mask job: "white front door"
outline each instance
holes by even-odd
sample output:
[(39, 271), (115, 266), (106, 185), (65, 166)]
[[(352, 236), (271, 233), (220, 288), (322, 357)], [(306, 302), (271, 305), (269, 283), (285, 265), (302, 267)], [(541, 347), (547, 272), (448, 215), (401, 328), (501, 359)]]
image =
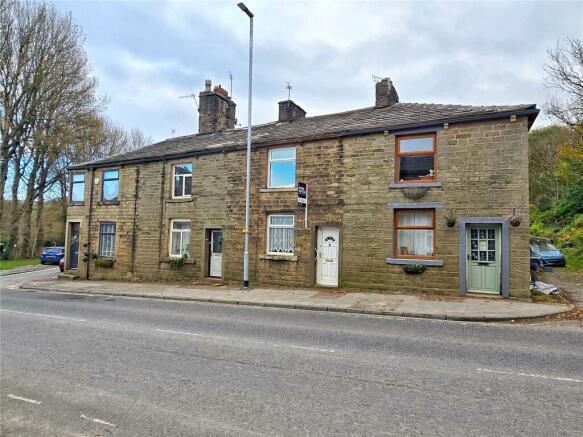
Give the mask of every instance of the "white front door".
[(223, 234), (221, 230), (212, 230), (210, 236), (210, 257), (209, 276), (216, 277), (222, 277), (222, 258), (223, 238)]
[(339, 258), (339, 228), (318, 228), (317, 249), (317, 282), (319, 285), (338, 286)]

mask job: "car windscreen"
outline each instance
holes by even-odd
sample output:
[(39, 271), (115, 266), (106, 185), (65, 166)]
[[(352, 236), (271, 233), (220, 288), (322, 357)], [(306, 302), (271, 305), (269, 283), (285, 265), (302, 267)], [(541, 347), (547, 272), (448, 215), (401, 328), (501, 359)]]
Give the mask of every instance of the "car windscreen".
[(542, 251), (556, 251), (558, 250), (555, 246), (548, 242), (540, 241), (542, 242), (537, 242), (533, 243), (535, 250)]
[(58, 254), (64, 251), (64, 248), (58, 247), (51, 247), (45, 249), (45, 253), (50, 254)]

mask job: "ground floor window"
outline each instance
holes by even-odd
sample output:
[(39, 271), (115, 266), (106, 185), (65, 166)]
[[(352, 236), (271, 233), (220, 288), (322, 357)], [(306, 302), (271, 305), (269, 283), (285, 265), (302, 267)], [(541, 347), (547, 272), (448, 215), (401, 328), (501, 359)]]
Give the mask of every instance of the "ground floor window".
[(294, 254), (294, 215), (273, 214), (268, 216), (267, 249), (268, 253), (277, 254)]
[(418, 209), (414, 210), (395, 210), (395, 240), (394, 244), (395, 252), (395, 257), (402, 258), (433, 258), (435, 255), (435, 240), (434, 236), (435, 228), (435, 210), (429, 209)]
[(184, 255), (188, 256), (189, 254), (191, 225), (190, 221), (184, 220), (173, 220), (171, 223), (170, 250), (170, 257), (180, 257)]
[(115, 245), (116, 223), (100, 223), (99, 246), (99, 256), (106, 258), (115, 258)]

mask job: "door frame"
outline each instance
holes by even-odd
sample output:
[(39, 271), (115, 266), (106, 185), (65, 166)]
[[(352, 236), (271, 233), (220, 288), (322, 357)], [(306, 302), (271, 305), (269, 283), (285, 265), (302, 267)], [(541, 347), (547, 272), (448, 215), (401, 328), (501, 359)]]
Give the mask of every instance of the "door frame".
[(509, 232), (509, 225), (504, 218), (461, 218), (459, 229), (459, 294), (463, 296), (467, 293), (467, 283), (466, 279), (467, 261), (466, 237), (467, 231), (467, 225), (492, 224), (497, 224), (501, 225), (501, 289), (501, 293), (504, 298), (510, 297), (509, 276), (510, 265), (509, 264), (510, 257)]
[(79, 272), (81, 268), (80, 256), (82, 252), (81, 235), (81, 231), (83, 220), (80, 218), (71, 218), (66, 220), (65, 246), (65, 271), (70, 270), (70, 264), (69, 249), (70, 243), (71, 223), (79, 223), (79, 250), (77, 264), (77, 269), (74, 271)]
[[(224, 231), (221, 229), (209, 229), (209, 233), (208, 256), (208, 277), (212, 278), (216, 278), (218, 279), (223, 277), (223, 258), (222, 256), (224, 252)], [(223, 248), (221, 254), (221, 271), (220, 276), (217, 276), (211, 275), (210, 268), (211, 268), (212, 246), (212, 236), (213, 232), (221, 232), (221, 233), (223, 240)]]
[(224, 276), (225, 268), (224, 255), (223, 258), (221, 268), (221, 277), (210, 276), (210, 256), (211, 244), (210, 237), (212, 231), (221, 231), (223, 234), (223, 256), (225, 252), (225, 231), (224, 227), (220, 226), (205, 226), (204, 228), (202, 253), (203, 255), (202, 272), (202, 277), (222, 279)]
[(314, 261), (314, 284), (319, 287), (335, 288), (339, 288), (341, 283), (341, 275), (342, 243), (343, 239), (341, 227), (337, 224), (323, 224), (315, 227), (315, 235), (314, 254), (316, 254), (318, 250), (320, 229), (321, 230), (329, 228), (335, 228), (338, 232), (338, 252), (337, 261), (338, 265), (337, 272), (337, 284), (335, 285), (320, 284), (318, 281), (318, 258), (319, 257), (315, 256)]

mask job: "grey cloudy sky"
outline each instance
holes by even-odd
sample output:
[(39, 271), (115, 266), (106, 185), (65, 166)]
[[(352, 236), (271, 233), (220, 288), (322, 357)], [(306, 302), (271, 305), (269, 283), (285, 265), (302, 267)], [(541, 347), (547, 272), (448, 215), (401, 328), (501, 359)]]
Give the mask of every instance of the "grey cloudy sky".
[[(558, 2), (494, 1), (490, 2), (274, 1), (247, 0), (246, 4), (255, 14), (254, 112), (253, 124), (273, 121), (277, 116), (277, 102), (287, 97), (286, 82), (293, 83), (292, 98), (312, 116), (373, 105), (374, 101), (373, 75), (392, 77), (402, 101), (487, 105), (496, 104), (535, 103), (542, 107), (547, 96), (543, 67), (548, 49), (567, 36), (581, 37), (583, 32), (583, 1)], [(233, 92), (239, 121), (245, 126), (247, 118), (247, 62), (248, 20), (232, 0), (163, 2), (135, 1), (85, 2), (56, 2), (58, 9), (70, 12), (86, 33), (86, 49), (99, 81), (99, 92), (109, 97), (108, 116), (127, 129), (138, 127), (155, 140), (197, 132), (197, 115), (194, 101), (179, 96), (201, 91), (206, 77), (229, 88), (228, 71), (233, 73)], [(543, 115), (537, 124), (547, 122)]]

